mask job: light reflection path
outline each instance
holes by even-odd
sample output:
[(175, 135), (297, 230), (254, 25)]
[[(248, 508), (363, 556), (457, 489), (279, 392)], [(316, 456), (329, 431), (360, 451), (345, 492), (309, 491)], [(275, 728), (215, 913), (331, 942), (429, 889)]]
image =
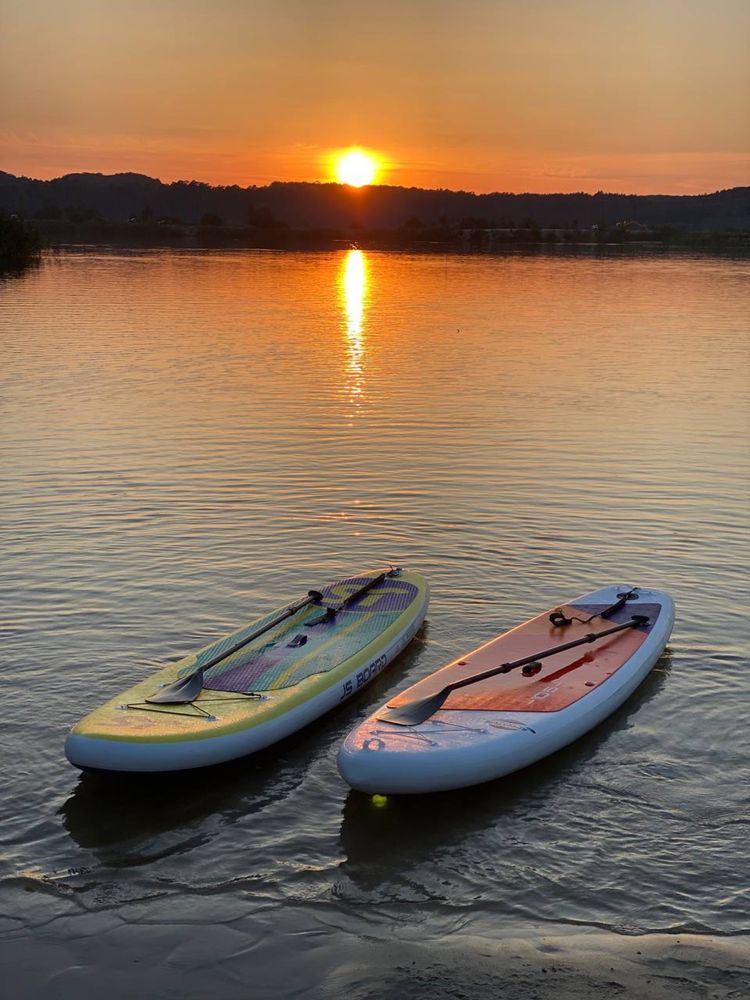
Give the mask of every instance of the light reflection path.
[(366, 259), (364, 253), (358, 249), (350, 249), (347, 253), (339, 276), (340, 296), (344, 314), (348, 356), (346, 360), (346, 388), (350, 399), (356, 403), (363, 398), (365, 389), (364, 358), (365, 354), (364, 326), (365, 304), (367, 293), (367, 276)]

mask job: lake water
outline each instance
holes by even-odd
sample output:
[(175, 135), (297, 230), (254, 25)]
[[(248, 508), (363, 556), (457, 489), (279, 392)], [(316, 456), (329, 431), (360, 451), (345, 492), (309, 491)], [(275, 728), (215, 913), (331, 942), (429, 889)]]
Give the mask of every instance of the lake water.
[[(50, 254), (39, 269), (0, 284), (3, 557), (0, 884), (0, 953), (12, 997), (281, 997), (588, 996), (614, 995), (635, 981), (640, 996), (741, 996), (750, 952), (748, 765), (748, 485), (750, 264), (749, 259), (593, 249), (485, 256), (340, 253), (128, 251), (87, 248)], [(336, 751), (346, 732), (387, 696), (506, 628), (566, 598), (610, 582), (659, 587), (673, 595), (679, 614), (668, 651), (638, 693), (604, 725), (556, 756), (515, 776), (465, 792), (376, 804), (348, 790), (336, 772)], [(208, 773), (143, 781), (81, 776), (63, 758), (64, 733), (81, 715), (156, 667), (337, 576), (391, 562), (421, 570), (434, 588), (428, 623), (408, 651), (359, 698), (274, 750)]]

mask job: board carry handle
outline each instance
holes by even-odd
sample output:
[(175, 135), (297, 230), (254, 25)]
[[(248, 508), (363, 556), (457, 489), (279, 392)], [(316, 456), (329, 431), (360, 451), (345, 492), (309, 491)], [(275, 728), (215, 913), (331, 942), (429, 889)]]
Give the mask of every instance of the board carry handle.
[(633, 615), (630, 621), (598, 632), (592, 632), (578, 639), (552, 647), (514, 661), (510, 661), (477, 674), (448, 684), (435, 694), (418, 699), (392, 709), (386, 709), (377, 715), (378, 720), (409, 726), (417, 725), (425, 721), (441, 708), (451, 692), (500, 674), (505, 674), (520, 667), (525, 677), (534, 676), (541, 668), (539, 661), (560, 652), (593, 642), (601, 638), (641, 625), (648, 624), (650, 619), (643, 615)]

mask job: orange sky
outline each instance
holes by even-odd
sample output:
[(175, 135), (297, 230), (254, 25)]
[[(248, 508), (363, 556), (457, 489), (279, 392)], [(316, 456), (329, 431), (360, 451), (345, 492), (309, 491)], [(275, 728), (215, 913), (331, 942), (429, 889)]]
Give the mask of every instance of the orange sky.
[(139, 171), (166, 180), (195, 178), (214, 183), (263, 184), (273, 180), (329, 180), (326, 157), (333, 149), (357, 144), (381, 152), (390, 166), (379, 179), (393, 184), (487, 191), (610, 191), (678, 193), (701, 192), (750, 183), (750, 0), (371, 0), (0, 0), (0, 169), (46, 178), (74, 171)]

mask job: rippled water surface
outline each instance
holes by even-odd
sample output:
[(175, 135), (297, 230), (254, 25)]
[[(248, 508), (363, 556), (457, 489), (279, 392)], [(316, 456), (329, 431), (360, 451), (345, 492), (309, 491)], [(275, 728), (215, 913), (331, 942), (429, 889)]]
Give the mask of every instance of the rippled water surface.
[[(493, 996), (526, 945), (562, 962), (596, 939), (608, 954), (632, 938), (640, 956), (653, 941), (655, 978), (664, 941), (723, 942), (736, 968), (749, 956), (747, 575), (749, 262), (745, 259), (619, 254), (473, 256), (87, 250), (50, 255), (39, 269), (0, 284), (3, 545), (0, 885), (0, 949), (19, 996), (135, 996), (136, 987), (153, 996), (437, 996)], [(679, 614), (668, 652), (636, 695), (604, 725), (553, 758), (505, 780), (455, 794), (375, 803), (348, 790), (336, 772), (336, 751), (345, 733), (388, 694), (557, 601), (610, 582), (656, 586), (673, 594)], [(65, 731), (80, 716), (157, 666), (337, 576), (391, 561), (421, 570), (434, 588), (428, 621), (418, 640), (363, 696), (270, 752), (206, 773), (140, 781), (78, 774), (62, 756)], [(527, 972), (538, 990), (548, 969)]]

